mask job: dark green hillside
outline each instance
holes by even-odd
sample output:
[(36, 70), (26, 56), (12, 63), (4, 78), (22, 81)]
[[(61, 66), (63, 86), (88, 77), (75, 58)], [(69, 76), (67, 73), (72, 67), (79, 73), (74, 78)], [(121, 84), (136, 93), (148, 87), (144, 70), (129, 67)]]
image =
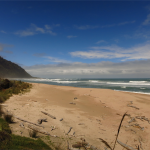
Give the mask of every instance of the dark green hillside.
[(29, 74), (22, 68), (18, 65), (12, 62), (5, 59), (0, 56), (0, 77), (5, 78), (29, 78), (33, 77)]

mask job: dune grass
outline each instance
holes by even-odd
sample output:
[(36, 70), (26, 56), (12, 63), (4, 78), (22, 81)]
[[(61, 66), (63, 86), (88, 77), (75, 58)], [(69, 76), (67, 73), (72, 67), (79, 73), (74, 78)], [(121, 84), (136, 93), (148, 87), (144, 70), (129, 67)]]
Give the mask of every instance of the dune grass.
[(0, 79), (0, 103), (4, 102), (5, 101), (11, 96), (14, 94), (24, 93), (25, 92), (29, 91), (29, 90), (32, 86), (33, 85), (25, 82), (20, 81), (16, 81), (5, 79)]

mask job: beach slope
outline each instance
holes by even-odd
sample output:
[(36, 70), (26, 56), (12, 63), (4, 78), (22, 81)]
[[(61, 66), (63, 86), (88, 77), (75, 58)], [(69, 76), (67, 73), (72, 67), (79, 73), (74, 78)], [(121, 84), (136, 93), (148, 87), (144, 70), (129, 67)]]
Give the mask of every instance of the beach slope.
[[(122, 117), (124, 113), (128, 114), (123, 121), (118, 139), (120, 141), (135, 148), (139, 145), (141, 147), (145, 150), (149, 150), (150, 146), (150, 116), (149, 118), (150, 110), (150, 95), (139, 94), (117, 91), (106, 89), (82, 88), (72, 87), (66, 86), (59, 86), (43, 84), (33, 83), (33, 87), (29, 93), (15, 95), (5, 102), (5, 104), (8, 106), (4, 108), (13, 113), (13, 115), (33, 123), (37, 123), (37, 120), (43, 118), (47, 118), (47, 122), (43, 122), (44, 130), (48, 132), (52, 135), (55, 135), (64, 139), (68, 137), (73, 138), (72, 142), (79, 141), (80, 138), (84, 138), (90, 144), (99, 148), (107, 146), (99, 139), (101, 138), (109, 143), (110, 146), (113, 147), (117, 133), (118, 127), (120, 123)], [(29, 136), (27, 128), (23, 128), (19, 126), (22, 121), (15, 118), (16, 123), (10, 124), (13, 134), (16, 134), (24, 136)], [(119, 150), (123, 148), (117, 142), (115, 150)], [(56, 120), (50, 117), (41, 112), (45, 112), (51, 115), (56, 117)], [(29, 127), (27, 123), (23, 122), (25, 127)], [(70, 127), (72, 127), (71, 131), (68, 133)], [(43, 136), (40, 133), (39, 136)]]

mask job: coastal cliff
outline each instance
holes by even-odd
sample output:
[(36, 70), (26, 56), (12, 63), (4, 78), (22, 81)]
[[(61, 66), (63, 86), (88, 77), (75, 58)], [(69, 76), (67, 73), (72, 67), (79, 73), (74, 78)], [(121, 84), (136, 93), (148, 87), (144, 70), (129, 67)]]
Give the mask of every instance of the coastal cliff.
[(0, 77), (5, 78), (31, 78), (33, 77), (29, 74), (22, 68), (18, 65), (12, 62), (5, 59), (0, 56)]

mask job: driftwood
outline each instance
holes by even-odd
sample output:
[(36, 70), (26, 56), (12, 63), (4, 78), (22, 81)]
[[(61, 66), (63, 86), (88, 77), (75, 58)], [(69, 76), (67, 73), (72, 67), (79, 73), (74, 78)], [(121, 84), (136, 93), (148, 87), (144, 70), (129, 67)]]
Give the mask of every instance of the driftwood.
[(69, 130), (66, 134), (67, 136), (70, 132), (72, 128), (71, 126)]
[(81, 138), (81, 141), (79, 141), (75, 144), (72, 145), (73, 148), (79, 148), (87, 146), (89, 144), (84, 140), (86, 139)]
[(47, 122), (47, 118), (40, 118), (42, 119), (38, 119), (38, 124), (42, 124), (42, 122)]
[(27, 121), (16, 116), (13, 116), (16, 118), (24, 122), (26, 122), (37, 126), (45, 128), (44, 127), (44, 126), (31, 122)]
[(129, 105), (126, 106), (131, 107), (132, 107), (139, 110), (140, 109), (135, 106), (127, 104)]
[(64, 119), (62, 118), (59, 120), (62, 121)]
[(131, 131), (135, 133), (137, 132), (132, 129), (129, 130)]
[(142, 122), (143, 120), (148, 121), (149, 125), (150, 124), (150, 120), (144, 116), (136, 116), (136, 118), (141, 120)]
[(48, 132), (40, 130), (40, 129), (33, 127), (35, 126), (28, 125), (28, 129), (29, 128), (33, 130), (43, 134), (51, 136), (50, 135)]
[(54, 119), (56, 119), (56, 117), (49, 114), (45, 112), (41, 111), (43, 113), (46, 115), (48, 115), (50, 117)]
[[(88, 150), (84, 147), (80, 147), (80, 149), (78, 150)], [(76, 149), (75, 148), (75, 150), (76, 150)]]
[(129, 122), (129, 123), (134, 122), (136, 121), (134, 117), (132, 117), (130, 121)]
[[(89, 147), (93, 150), (100, 150), (98, 148), (92, 145)], [(105, 150), (107, 150), (106, 148)]]
[(77, 125), (84, 125), (84, 123), (80, 123)]
[(138, 150), (133, 148), (132, 147), (125, 144), (118, 140), (117, 141), (118, 143), (125, 148), (129, 150)]
[(8, 105), (4, 104), (0, 104), (1, 106), (8, 107)]
[(143, 150), (142, 143), (141, 144), (141, 139), (139, 137), (140, 148)]
[(138, 124), (132, 124), (134, 125), (129, 125), (137, 128), (141, 128), (139, 129), (144, 130), (144, 127), (142, 127)]
[(23, 128), (25, 128), (23, 123), (21, 121), (20, 126)]
[(52, 126), (52, 127), (51, 131), (56, 129), (55, 126)]
[(76, 105), (76, 103), (72, 102), (68, 103), (71, 104)]

